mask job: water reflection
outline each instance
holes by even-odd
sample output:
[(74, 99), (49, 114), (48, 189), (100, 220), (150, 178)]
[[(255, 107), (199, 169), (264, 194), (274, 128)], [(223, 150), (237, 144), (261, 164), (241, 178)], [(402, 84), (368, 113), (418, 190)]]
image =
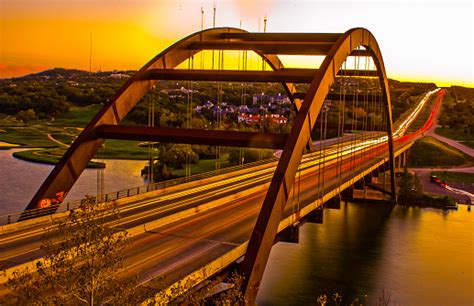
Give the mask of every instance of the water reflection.
[[(49, 165), (27, 162), (12, 157), (13, 152), (19, 151), (19, 149), (12, 149), (10, 150), (0, 150), (0, 215), (16, 212), (20, 211), (25, 208), (28, 202), (33, 196), (47, 176), (52, 171), (53, 167)], [(144, 184), (143, 180), (140, 176), (140, 171), (145, 165), (146, 161), (122, 160), (106, 160), (104, 191), (107, 193), (132, 187), (140, 186)], [(97, 170), (93, 169), (86, 169), (81, 175), (66, 199), (66, 201), (73, 199), (79, 199), (88, 194), (96, 195), (97, 189)]]
[(463, 205), (458, 212), (443, 213), (437, 210), (396, 207), (374, 204), (350, 204), (341, 206), (341, 210), (325, 210), (324, 224), (306, 224), (301, 228), (300, 244), (279, 243), (273, 248), (258, 298), (259, 305), (315, 305), (317, 297), (321, 294), (330, 295), (337, 292), (343, 295), (345, 303), (350, 303), (356, 297), (366, 305), (364, 295), (368, 295), (369, 304), (375, 304), (377, 296), (383, 291), (391, 295), (391, 300), (403, 305), (470, 305), (474, 302), (473, 269), (474, 244), (472, 215)]

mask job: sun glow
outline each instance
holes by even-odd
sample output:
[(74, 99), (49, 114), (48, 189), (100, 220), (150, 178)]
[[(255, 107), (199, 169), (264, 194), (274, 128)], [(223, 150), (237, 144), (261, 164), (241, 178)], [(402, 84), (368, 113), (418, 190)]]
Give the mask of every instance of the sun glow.
[[(353, 27), (363, 26), (371, 30), (380, 45), (389, 77), (400, 80), (435, 82), (441, 86), (456, 84), (474, 87), (473, 68), (473, 4), (469, 1), (419, 1), (412, 2), (370, 1), (366, 2), (350, 1), (280, 1), (276, 0), (254, 1), (247, 0), (197, 1), (185, 0), (178, 2), (169, 0), (161, 1), (148, 0), (126, 1), (103, 0), (99, 2), (84, 0), (61, 1), (57, 0), (38, 1), (34, 0), (2, 0), (1, 5), (1, 46), (0, 77), (11, 77), (55, 67), (89, 69), (90, 37), (92, 32), (92, 70), (137, 69), (170, 44), (201, 29), (201, 6), (204, 11), (204, 28), (213, 27), (213, 5), (217, 5), (216, 26), (226, 26), (241, 27), (250, 31), (263, 31), (265, 15), (267, 19), (266, 27), (268, 32), (343, 32)], [(292, 59), (287, 57), (282, 59), (285, 64), (315, 68), (323, 59)]]

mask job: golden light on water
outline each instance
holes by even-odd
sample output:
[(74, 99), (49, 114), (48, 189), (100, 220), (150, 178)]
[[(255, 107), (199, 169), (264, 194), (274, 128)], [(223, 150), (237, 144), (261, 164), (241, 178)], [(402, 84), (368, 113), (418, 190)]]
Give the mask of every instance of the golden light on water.
[[(177, 40), (201, 29), (201, 6), (204, 10), (204, 28), (212, 27), (212, 14), (214, 2), (217, 8), (216, 25), (238, 27), (251, 31), (263, 31), (263, 17), (268, 16), (267, 32), (343, 32), (352, 27), (364, 26), (373, 32), (381, 47), (389, 77), (401, 80), (424, 81), (433, 81), (440, 85), (456, 84), (474, 87), (473, 72), (473, 4), (469, 1), (402, 1), (397, 3), (390, 1), (330, 1), (290, 1), (276, 0), (254, 1), (247, 0), (195, 1), (187, 0), (179, 1), (131, 0), (127, 1), (105, 0), (100, 2), (84, 0), (61, 1), (57, 0), (38, 1), (34, 0), (2, 0), (1, 5), (1, 46), (0, 77), (11, 77), (55, 67), (89, 69), (90, 33), (93, 37), (92, 52), (92, 70), (138, 69), (159, 52)], [(307, 62), (309, 66), (319, 65), (312, 61)], [(299, 59), (297, 66), (306, 64)]]

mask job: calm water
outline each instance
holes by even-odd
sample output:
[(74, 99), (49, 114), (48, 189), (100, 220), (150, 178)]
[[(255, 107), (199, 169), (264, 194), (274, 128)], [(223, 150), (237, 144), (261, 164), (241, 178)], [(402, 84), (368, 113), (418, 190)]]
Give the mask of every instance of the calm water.
[(345, 303), (350, 303), (355, 298), (365, 302), (364, 295), (368, 295), (369, 304), (375, 304), (378, 296), (384, 291), (399, 305), (474, 305), (474, 212), (467, 212), (467, 206), (461, 206), (459, 210), (445, 213), (439, 210), (396, 207), (392, 209), (388, 207), (375, 204), (358, 204), (351, 203), (341, 206), (341, 210), (325, 210), (324, 224), (306, 224), (302, 227), (299, 244), (278, 243), (273, 249), (258, 298), (259, 305), (314, 305), (319, 294), (331, 295), (336, 292), (343, 295)]
[[(53, 168), (53, 166), (23, 161), (12, 157), (12, 153), (19, 149), (13, 149), (11, 150), (0, 150), (0, 215), (21, 211), (24, 208), (50, 172)], [(140, 176), (140, 171), (145, 165), (146, 161), (120, 160), (106, 160), (104, 189), (106, 193), (133, 187), (144, 185), (144, 181)], [(83, 198), (85, 194), (94, 195), (97, 193), (97, 170), (93, 169), (86, 169), (81, 175), (69, 194), (66, 200), (71, 200)]]
[[(349, 303), (356, 297), (365, 302), (365, 294), (370, 304), (374, 304), (383, 290), (399, 305), (474, 305), (474, 212), (467, 212), (466, 206), (461, 206), (459, 211), (442, 212), (437, 210), (399, 207), (391, 208), (385, 205), (348, 203), (339, 210), (325, 210), (324, 224), (306, 224), (300, 228), (300, 244), (280, 243), (274, 246), (258, 298), (259, 305), (315, 305), (317, 296), (321, 294), (331, 295), (336, 292), (344, 296), (344, 301)], [(0, 214), (21, 210), (51, 170), (52, 166), (31, 163), (12, 158), (12, 150), (0, 150)], [(109, 192), (143, 184), (139, 171), (144, 165), (144, 161), (131, 161), (109, 160), (105, 172), (105, 190)], [(69, 199), (79, 198), (86, 194), (96, 194), (96, 170), (87, 169), (71, 191)]]

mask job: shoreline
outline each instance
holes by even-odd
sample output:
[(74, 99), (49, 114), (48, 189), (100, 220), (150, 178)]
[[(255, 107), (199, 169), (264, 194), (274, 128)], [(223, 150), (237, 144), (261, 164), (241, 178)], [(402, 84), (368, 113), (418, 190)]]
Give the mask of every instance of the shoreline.
[[(15, 147), (11, 148), (12, 149), (25, 149), (23, 150), (14, 152), (11, 154), (13, 158), (29, 162), (40, 164), (53, 165), (53, 166), (57, 165), (61, 157), (59, 156), (50, 156), (33, 154), (36, 152), (40, 152), (45, 148), (33, 148)], [(87, 167), (93, 169), (101, 168), (105, 168), (105, 163), (93, 161), (90, 161)], [(9, 150), (8, 148), (4, 150)]]

